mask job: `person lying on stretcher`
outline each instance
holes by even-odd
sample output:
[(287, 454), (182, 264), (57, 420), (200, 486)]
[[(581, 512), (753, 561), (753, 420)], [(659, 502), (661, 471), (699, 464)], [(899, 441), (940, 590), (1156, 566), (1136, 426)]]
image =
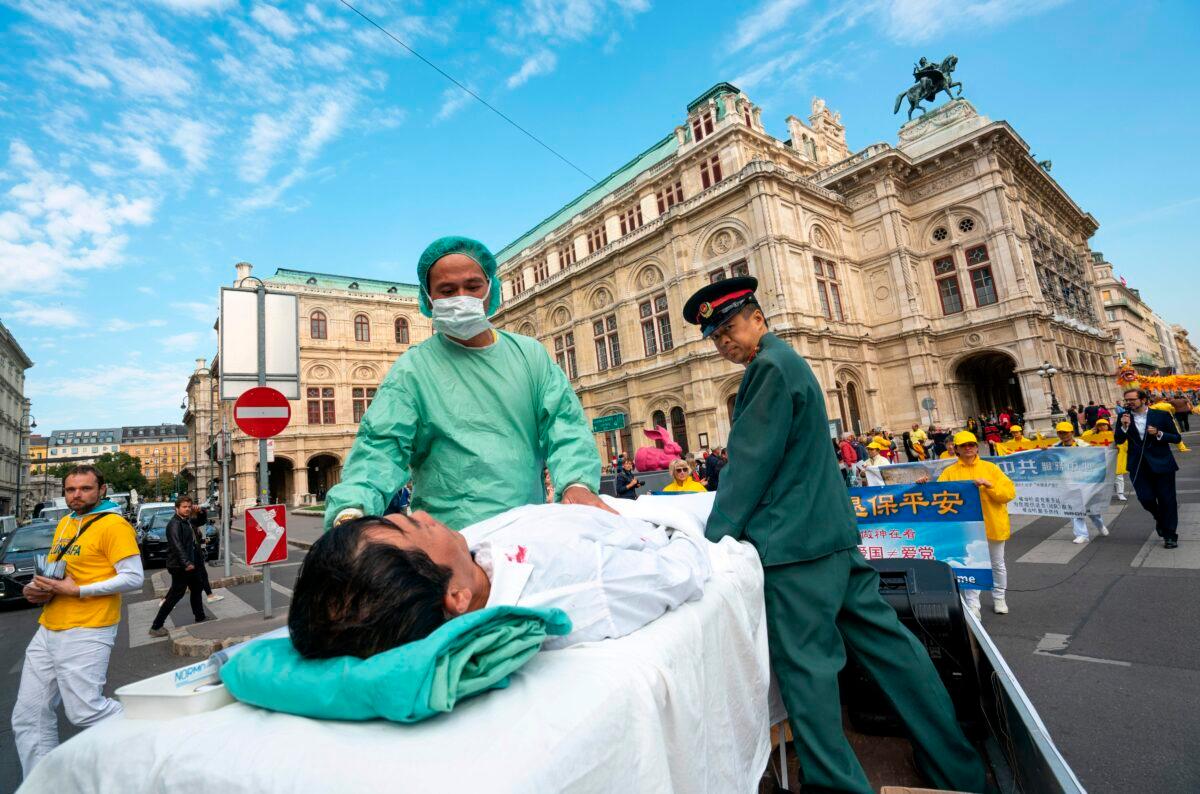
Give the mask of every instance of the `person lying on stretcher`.
[(516, 508), (457, 532), (423, 512), (365, 517), (347, 521), (324, 534), (308, 552), (295, 586), (287, 624), (294, 647), (304, 657), (370, 656), (425, 637), (453, 617), (494, 606), (556, 607), (566, 611), (574, 626), (569, 636), (548, 638), (545, 649), (627, 635), (683, 603), (701, 597), (711, 569), (704, 538), (586, 506), (547, 504)]

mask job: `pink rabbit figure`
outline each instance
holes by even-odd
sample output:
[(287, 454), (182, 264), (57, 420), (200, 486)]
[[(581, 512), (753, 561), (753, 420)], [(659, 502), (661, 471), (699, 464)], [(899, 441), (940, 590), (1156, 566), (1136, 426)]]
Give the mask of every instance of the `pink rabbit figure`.
[(642, 447), (636, 450), (635, 457), (635, 466), (638, 471), (653, 471), (667, 469), (672, 461), (682, 456), (682, 447), (675, 442), (666, 428), (658, 426), (643, 431), (646, 437), (656, 442), (655, 446)]

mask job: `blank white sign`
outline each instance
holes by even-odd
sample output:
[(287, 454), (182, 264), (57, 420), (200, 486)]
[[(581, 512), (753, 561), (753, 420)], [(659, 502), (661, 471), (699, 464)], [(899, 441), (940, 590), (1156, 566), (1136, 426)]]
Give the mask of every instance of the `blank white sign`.
[[(255, 290), (222, 288), (220, 306), (220, 340), (219, 359), (222, 400), (235, 400), (246, 390), (258, 385), (257, 332), (257, 295)], [(265, 303), (266, 354), (267, 386), (278, 390), (291, 400), (299, 399), (299, 353), (298, 342), (299, 300), (296, 294), (267, 291)]]

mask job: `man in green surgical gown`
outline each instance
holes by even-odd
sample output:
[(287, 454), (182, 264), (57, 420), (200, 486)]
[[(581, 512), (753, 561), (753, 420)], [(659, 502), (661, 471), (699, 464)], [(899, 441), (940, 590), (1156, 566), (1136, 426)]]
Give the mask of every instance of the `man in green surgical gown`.
[(362, 421), (339, 483), (328, 492), (325, 517), (326, 527), (358, 515), (381, 514), (394, 494), (413, 477), (413, 508), (423, 510), (457, 530), (514, 507), (546, 501), (543, 468), (548, 468), (560, 501), (606, 508), (597, 496), (601, 463), (581, 405), (564, 374), (536, 339), (494, 329), (488, 319), (500, 306), (500, 291), (493, 254), (480, 242), (462, 237), (444, 237), (432, 242), (418, 260), (419, 309), (433, 320), (435, 335), (401, 355), (384, 379)]

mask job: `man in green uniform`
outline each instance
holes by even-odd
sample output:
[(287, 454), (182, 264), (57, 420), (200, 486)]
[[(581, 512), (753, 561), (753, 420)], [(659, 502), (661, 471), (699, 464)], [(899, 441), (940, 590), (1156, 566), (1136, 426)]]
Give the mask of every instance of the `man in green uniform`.
[(362, 420), (339, 483), (327, 494), (326, 527), (358, 516), (382, 514), (394, 494), (412, 480), (415, 485), (412, 506), (459, 530), (512, 508), (546, 501), (543, 471), (548, 468), (558, 501), (609, 509), (598, 497), (600, 463), (592, 435), (579, 400), (566, 377), (538, 340), (493, 328), (489, 318), (501, 305), (496, 259), (482, 243), (465, 237), (442, 237), (429, 245), (418, 260), (419, 309), (432, 319), (435, 335), (403, 353), (387, 374)]
[(879, 594), (879, 577), (859, 553), (856, 522), (830, 444), (823, 392), (807, 362), (770, 331), (754, 296), (757, 279), (744, 277), (721, 281), (698, 290), (684, 306), (684, 319), (699, 326), (724, 358), (747, 368), (736, 398), (728, 448), (729, 462), (722, 475), (706, 534), (714, 542), (727, 535), (749, 541), (758, 549), (765, 572), (765, 596), (771, 663), (790, 717), (804, 790), (870, 792), (871, 787), (843, 732), (838, 677), (849, 649), (880, 685), (910, 731), (917, 765), (936, 788), (983, 792), (986, 778), (980, 758), (957, 724), (953, 705), (925, 651)]

